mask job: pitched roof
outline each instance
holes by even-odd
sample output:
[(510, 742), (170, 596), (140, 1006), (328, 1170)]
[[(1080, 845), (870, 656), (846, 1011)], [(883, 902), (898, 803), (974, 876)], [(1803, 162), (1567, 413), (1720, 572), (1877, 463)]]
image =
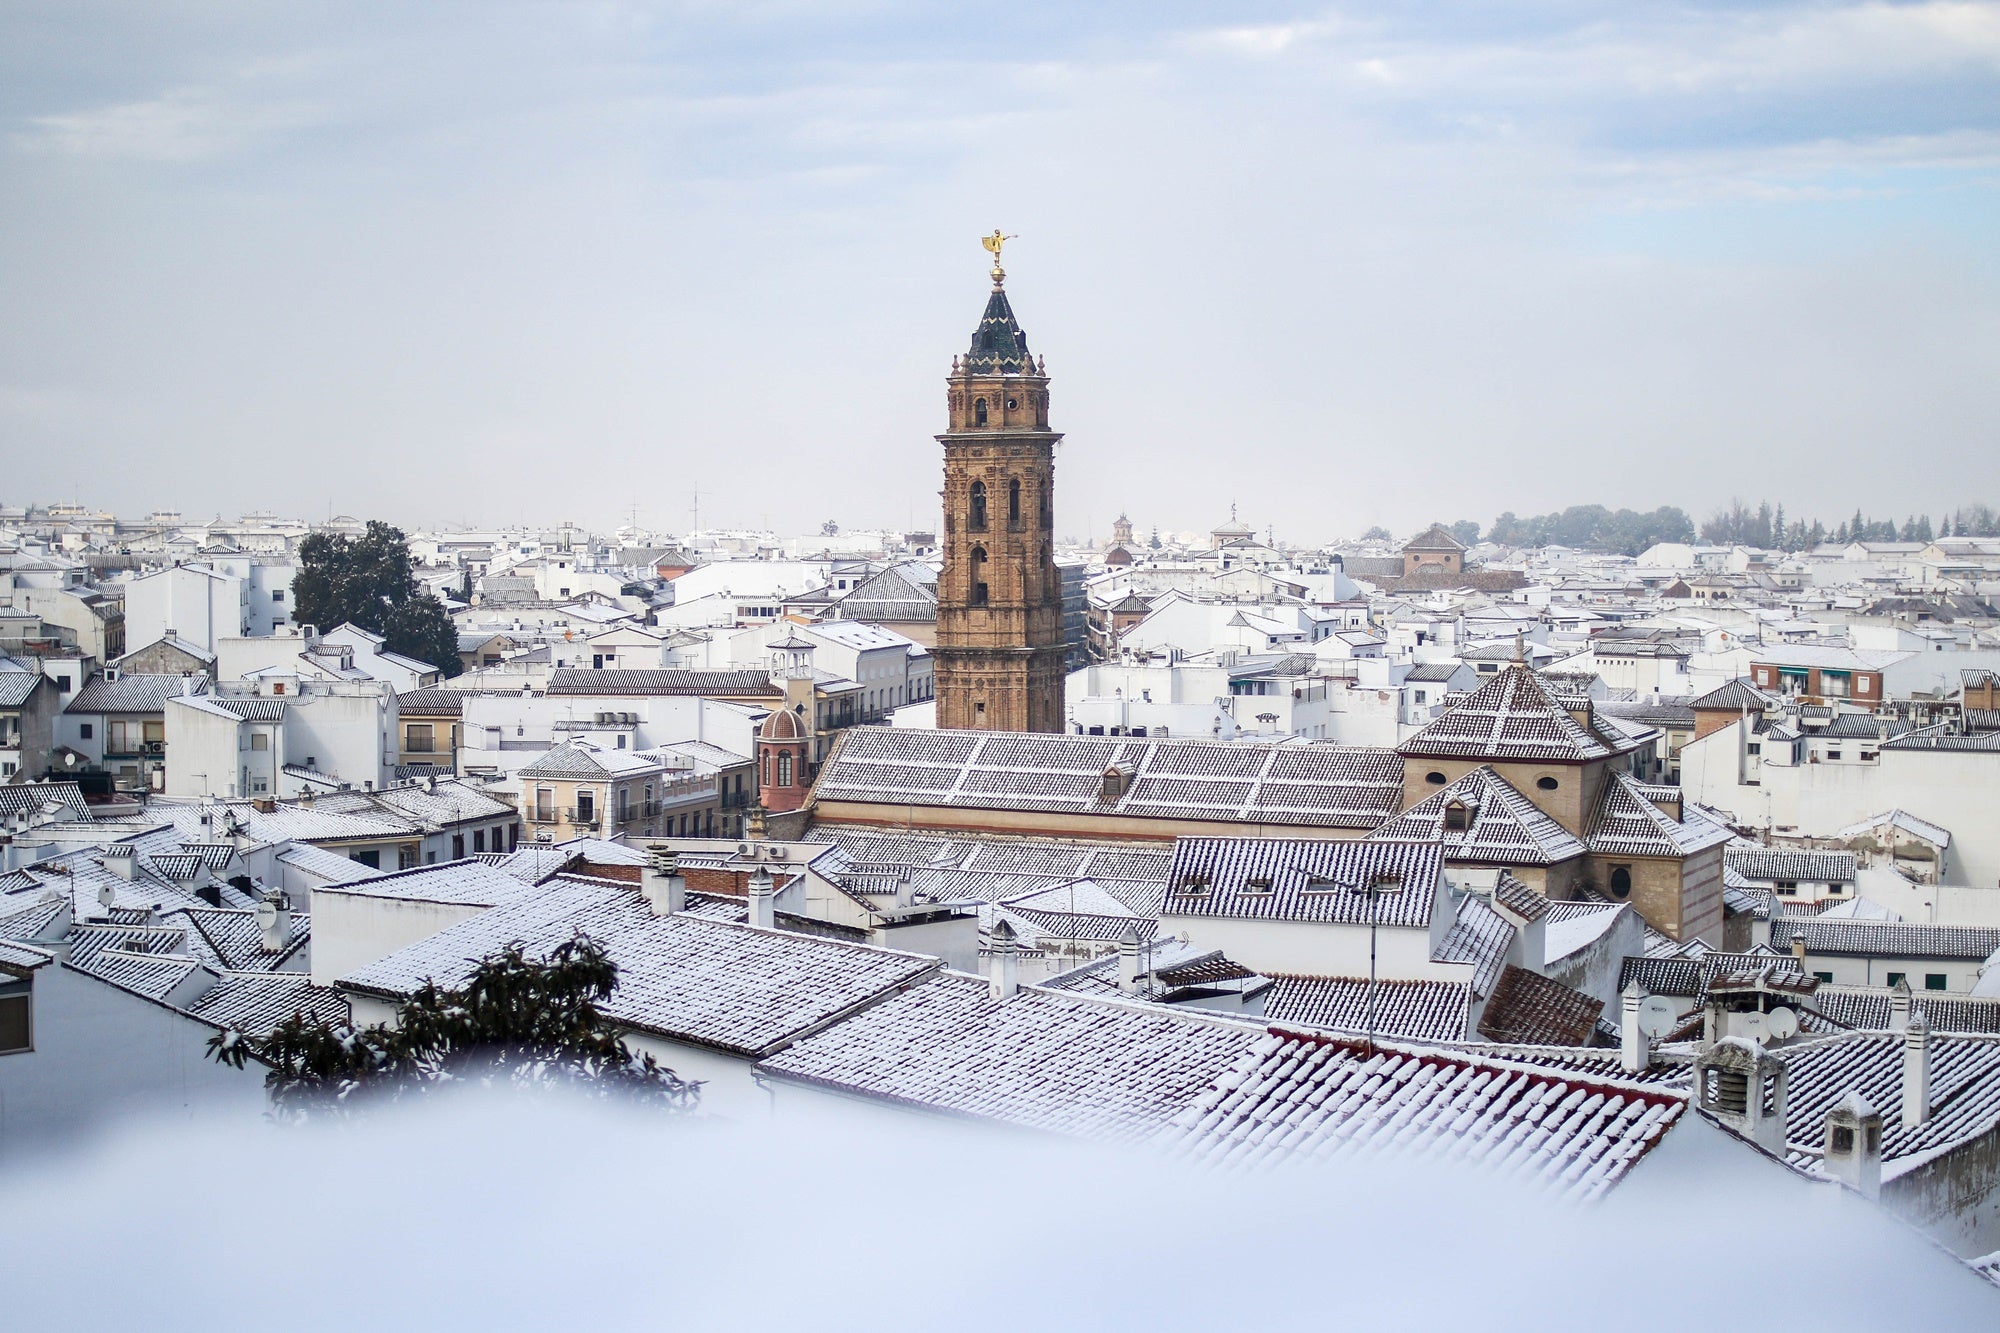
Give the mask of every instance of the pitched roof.
[(618, 986), (600, 1007), (619, 1026), (750, 1057), (772, 1053), (808, 1031), (933, 975), (940, 965), (934, 958), (687, 915), (656, 916), (634, 886), (581, 877), (559, 876), (521, 900), (481, 914), (339, 979), (341, 990), (397, 998), (408, 994), (429, 977), (449, 986), (463, 981), (476, 959), (515, 940), (537, 955), (583, 931), (602, 945), (619, 970)]
[[(847, 730), (813, 786), (817, 800), (996, 809), (1019, 809), (1171, 819), (1372, 829), (1396, 809), (1402, 793), (1402, 763), (1391, 751), (1327, 745), (1269, 746), (1225, 742), (860, 727)], [(1104, 773), (1116, 764), (1131, 769), (1132, 777), (1114, 801), (1100, 801)]]
[(1950, 926), (1880, 920), (1811, 918), (1782, 918), (1771, 923), (1771, 944), (1774, 949), (1789, 949), (1793, 940), (1803, 936), (1808, 954), (1839, 954), (1893, 958), (1983, 961), (2000, 948), (2000, 927)]
[(683, 670), (661, 669), (633, 670), (602, 670), (563, 667), (552, 672), (545, 694), (552, 696), (699, 696), (714, 697), (781, 696), (782, 690), (771, 682), (768, 672), (753, 670)]
[[(1448, 861), (1520, 866), (1553, 864), (1584, 855), (1587, 846), (1489, 767), (1482, 765), (1385, 823), (1369, 835), (1370, 839), (1440, 840)], [(1465, 806), (1468, 822), (1464, 829), (1446, 828), (1447, 809), (1454, 804)]]
[[(1432, 918), (1443, 864), (1443, 850), (1436, 842), (1183, 837), (1176, 840), (1164, 911), (1176, 915), (1368, 924), (1372, 920), (1386, 926), (1426, 926)], [(1366, 892), (1377, 885), (1394, 885), (1392, 892)]]
[(1728, 848), (1724, 858), (1729, 869), (1750, 880), (1823, 881), (1833, 883), (1853, 883), (1856, 875), (1857, 857), (1853, 851), (1773, 848), (1754, 846)]
[(1482, 1013), (1478, 1028), (1480, 1034), (1495, 1042), (1537, 1045), (1583, 1046), (1589, 1043), (1605, 1002), (1520, 967), (1506, 966)]
[(1897, 807), (1887, 811), (1841, 829), (1833, 836), (1844, 839), (1851, 839), (1869, 834), (1885, 826), (1892, 826), (1942, 848), (1950, 846), (1951, 832), (1941, 826), (1922, 819)]
[(994, 1000), (984, 979), (946, 972), (761, 1062), (758, 1072), (910, 1107), (1101, 1141), (1134, 1142), (1152, 1136), (1261, 1039), (1260, 1026), (1166, 1007), (1025, 986), (1010, 1000)]
[[(1472, 990), (1467, 983), (1429, 980), (1379, 980), (1373, 989), (1374, 1031), (1380, 1036), (1421, 1041), (1457, 1041), (1466, 1039)], [(1363, 1033), (1369, 1029), (1370, 983), (1366, 977), (1327, 977), (1279, 974), (1270, 977), (1270, 986), (1264, 993), (1262, 1016), (1274, 1024), (1307, 1026)]]
[(206, 691), (206, 679), (195, 676), (121, 673), (116, 680), (106, 680), (101, 676), (95, 676), (85, 684), (69, 702), (64, 711), (72, 714), (163, 713), (166, 700), (188, 692), (199, 694)]
[(1631, 751), (1637, 742), (1622, 738), (1608, 738), (1579, 724), (1531, 670), (1520, 665), (1506, 668), (1396, 748), (1404, 756), (1480, 758), (1496, 761), (1547, 761), (1572, 762), (1606, 758)]
[(972, 338), (969, 349), (961, 364), (964, 372), (976, 375), (1031, 375), (1037, 372), (1028, 349), (1026, 336), (1015, 317), (1005, 291), (996, 281)]
[(42, 684), (45, 678), (38, 672), (18, 671), (0, 671), (0, 708), (18, 708), (27, 701)]
[(214, 1025), (261, 1038), (295, 1015), (332, 1024), (345, 1023), (351, 1018), (348, 1001), (332, 988), (313, 985), (305, 972), (223, 972), (218, 982), (187, 1006), (188, 1013)]
[(1796, 1165), (1811, 1167), (1820, 1160), (1827, 1112), (1848, 1095), (1857, 1093), (1882, 1114), (1884, 1180), (1892, 1179), (1949, 1147), (1989, 1133), (2000, 1120), (2000, 1040), (1989, 1036), (1932, 1033), (1929, 1038), (1931, 1119), (1917, 1127), (1903, 1120), (1904, 1032), (1854, 1032), (1785, 1047), (1787, 1157)]
[(92, 821), (94, 817), (77, 781), (69, 780), (0, 784), (0, 819), (23, 813), (43, 813), (52, 805), (57, 807), (65, 820)]
[(646, 759), (629, 750), (607, 750), (580, 739), (572, 739), (555, 746), (517, 771), (522, 777), (547, 778), (601, 779), (605, 777), (661, 771), (663, 767), (657, 761)]
[(1737, 678), (1692, 700), (1688, 706), (1693, 710), (1762, 713), (1775, 702), (1773, 697), (1743, 678)]
[(1401, 549), (1407, 552), (1463, 552), (1469, 548), (1440, 525), (1435, 524), (1404, 544)]
[(1680, 858), (1729, 842), (1735, 835), (1729, 828), (1689, 807), (1687, 820), (1676, 820), (1661, 810), (1627, 774), (1617, 773), (1605, 787), (1590, 838), (1590, 850), (1605, 855)]
[(1253, 1168), (1291, 1157), (1321, 1158), (1351, 1154), (1432, 1155), (1532, 1179), (1564, 1198), (1593, 1200), (1617, 1184), (1683, 1114), (1688, 1103), (1680, 1094), (1557, 1068), (1531, 1066), (1464, 1052), (1310, 1035), (1274, 1028), (1269, 1037), (1179, 1117), (1159, 1141), (1170, 1151), (1222, 1165)]

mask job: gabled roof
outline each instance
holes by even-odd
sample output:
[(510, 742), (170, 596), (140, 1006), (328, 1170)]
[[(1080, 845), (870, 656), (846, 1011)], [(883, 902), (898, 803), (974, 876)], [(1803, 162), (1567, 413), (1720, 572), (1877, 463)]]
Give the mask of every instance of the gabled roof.
[(1731, 847), (1726, 854), (1727, 867), (1749, 880), (1805, 880), (1835, 883), (1853, 883), (1856, 874), (1857, 856), (1851, 851), (1773, 848), (1757, 846)]
[(1530, 669), (1516, 665), (1504, 670), (1396, 748), (1406, 757), (1480, 758), (1495, 762), (1577, 762), (1607, 758), (1629, 752), (1637, 743), (1624, 738), (1610, 739), (1579, 724)]
[(1901, 959), (1926, 959), (1982, 962), (2000, 948), (2000, 927), (1953, 926), (1857, 919), (1785, 918), (1772, 922), (1771, 943), (1776, 950), (1789, 948), (1793, 939), (1803, 936), (1808, 954), (1840, 954)]
[(38, 672), (24, 671), (0, 671), (0, 708), (18, 708), (28, 700), (43, 684), (45, 677)]
[[(1372, 839), (1441, 841), (1447, 861), (1517, 866), (1553, 864), (1583, 855), (1587, 846), (1489, 767), (1482, 765), (1385, 823), (1368, 836)], [(1468, 828), (1446, 828), (1447, 808), (1455, 804), (1468, 808)]]

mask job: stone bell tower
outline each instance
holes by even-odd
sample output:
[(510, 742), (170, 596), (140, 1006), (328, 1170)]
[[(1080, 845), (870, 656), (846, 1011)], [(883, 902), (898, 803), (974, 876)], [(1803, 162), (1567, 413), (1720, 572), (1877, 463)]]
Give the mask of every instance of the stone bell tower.
[(1006, 238), (997, 231), (981, 241), (994, 256), (991, 292), (966, 356), (955, 358), (948, 382), (949, 429), (937, 437), (945, 451), (942, 542), (943, 566), (938, 585), (938, 639), (933, 649), (938, 725), (943, 728), (1053, 732), (1064, 730), (1064, 663), (1061, 586), (1052, 551), (1054, 447), (1062, 437), (1048, 427), (1048, 382), (1043, 365), (1033, 359), (1007, 297), (999, 255)]

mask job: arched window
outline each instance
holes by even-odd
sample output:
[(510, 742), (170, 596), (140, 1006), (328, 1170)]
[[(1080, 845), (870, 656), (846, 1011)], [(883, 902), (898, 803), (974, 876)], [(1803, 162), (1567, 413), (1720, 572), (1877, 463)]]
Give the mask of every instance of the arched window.
[(771, 786), (771, 753), (767, 751), (761, 755), (760, 782), (766, 786)]
[(986, 572), (987, 554), (982, 546), (974, 546), (971, 555), (971, 591), (970, 604), (974, 606), (985, 606), (989, 600), (989, 589)]
[(777, 785), (781, 788), (787, 788), (793, 786), (793, 756), (788, 752), (779, 754), (777, 769), (778, 774)]
[(968, 530), (978, 532), (987, 530), (987, 489), (982, 481), (974, 481), (971, 486), (970, 495), (970, 508), (968, 520)]
[(1021, 522), (1021, 482), (1017, 479), (1010, 479), (1008, 483), (1008, 519), (1011, 524)]
[(986, 400), (982, 397), (975, 400), (974, 407), (975, 424), (982, 426), (988, 423), (988, 408)]
[(1630, 867), (1621, 865), (1613, 868), (1610, 875), (1610, 891), (1615, 898), (1624, 899), (1629, 897), (1632, 889), (1632, 879)]

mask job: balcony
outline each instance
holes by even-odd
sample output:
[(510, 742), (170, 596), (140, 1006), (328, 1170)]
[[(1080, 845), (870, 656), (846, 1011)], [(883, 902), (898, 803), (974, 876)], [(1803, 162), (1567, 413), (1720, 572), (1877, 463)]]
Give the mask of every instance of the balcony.
[(601, 817), (600, 813), (594, 809), (582, 810), (573, 807), (562, 810), (564, 820), (575, 828), (598, 828)]

